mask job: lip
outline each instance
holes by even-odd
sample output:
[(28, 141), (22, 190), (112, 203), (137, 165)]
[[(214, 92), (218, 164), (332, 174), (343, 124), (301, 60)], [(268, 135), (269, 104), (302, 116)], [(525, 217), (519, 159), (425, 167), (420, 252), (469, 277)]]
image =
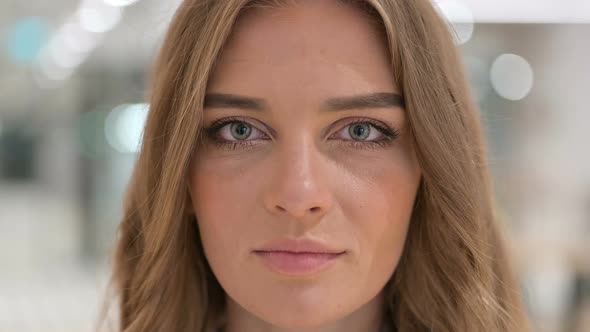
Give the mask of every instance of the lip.
[(266, 266), (272, 270), (281, 274), (292, 276), (304, 276), (318, 273), (332, 265), (342, 256), (346, 253), (346, 251), (332, 247), (320, 242), (308, 239), (301, 239), (297, 240), (289, 239), (280, 239), (269, 243), (260, 248), (253, 250), (253, 254), (260, 258)]
[(296, 239), (284, 238), (271, 241), (259, 248), (257, 248), (253, 251), (277, 251), (297, 253), (313, 253), (336, 254), (345, 252), (345, 250), (330, 246), (319, 241), (306, 238)]

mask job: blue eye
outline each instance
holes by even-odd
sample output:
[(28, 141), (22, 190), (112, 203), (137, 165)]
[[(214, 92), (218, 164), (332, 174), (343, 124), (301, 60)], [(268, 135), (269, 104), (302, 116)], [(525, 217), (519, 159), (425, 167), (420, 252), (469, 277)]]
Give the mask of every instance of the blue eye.
[(222, 125), (218, 128), (217, 135), (222, 137), (220, 138), (227, 141), (232, 141), (233, 138), (237, 141), (242, 141), (247, 139), (251, 136), (253, 131), (255, 133), (260, 131), (256, 127), (252, 126), (247, 123), (239, 121), (231, 121)]
[(356, 147), (368, 146), (369, 147), (381, 147), (386, 146), (393, 142), (399, 135), (397, 131), (389, 128), (372, 119), (364, 118), (353, 121), (350, 123), (337, 133), (346, 132), (348, 136), (353, 139), (346, 139), (344, 144), (350, 144)]
[[(267, 136), (255, 127), (242, 120), (241, 118), (235, 117), (229, 117), (231, 118), (226, 118), (215, 121), (210, 127), (205, 128), (206, 135), (215, 145), (225, 150), (234, 150), (239, 147), (245, 147), (255, 145), (250, 138), (251, 138), (253, 132), (262, 134), (262, 137)], [(259, 137), (254, 136), (255, 139)]]
[[(217, 146), (225, 150), (234, 150), (238, 148), (246, 148), (257, 144), (252, 142), (261, 139), (265, 140), (269, 139), (267, 135), (240, 117), (230, 117), (215, 121), (213, 124), (205, 129), (207, 136)], [(360, 148), (375, 148), (384, 147), (392, 143), (399, 135), (398, 131), (391, 129), (377, 121), (367, 118), (362, 118), (348, 123), (345, 127), (338, 132), (346, 132), (351, 139), (339, 139), (345, 145), (349, 145)]]

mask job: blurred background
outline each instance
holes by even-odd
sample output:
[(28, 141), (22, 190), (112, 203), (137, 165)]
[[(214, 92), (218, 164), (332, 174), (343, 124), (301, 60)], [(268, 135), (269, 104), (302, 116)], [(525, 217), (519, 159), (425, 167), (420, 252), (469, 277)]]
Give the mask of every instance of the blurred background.
[[(1, 0), (0, 5), (0, 332), (51, 331), (93, 331), (101, 307), (109, 274), (109, 258), (121, 212), (121, 199), (134, 162), (147, 110), (145, 99), (148, 73), (169, 22), (180, 0), (145, 0)], [(523, 291), (535, 331), (590, 332), (590, 130), (590, 0), (443, 0), (435, 1), (441, 13), (451, 21), (480, 110), (490, 149), (490, 163), (497, 195), (511, 239)]]

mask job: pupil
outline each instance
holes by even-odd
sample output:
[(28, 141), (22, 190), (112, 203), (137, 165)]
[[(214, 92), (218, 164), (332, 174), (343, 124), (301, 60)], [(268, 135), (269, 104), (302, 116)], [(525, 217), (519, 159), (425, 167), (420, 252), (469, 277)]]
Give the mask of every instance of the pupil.
[(360, 139), (365, 139), (368, 135), (369, 131), (367, 127), (367, 125), (357, 125), (351, 128), (351, 134), (354, 136), (360, 136)]
[(248, 136), (249, 130), (249, 128), (240, 123), (241, 124), (234, 124), (234, 133), (239, 137), (235, 137), (241, 139), (242, 139)]

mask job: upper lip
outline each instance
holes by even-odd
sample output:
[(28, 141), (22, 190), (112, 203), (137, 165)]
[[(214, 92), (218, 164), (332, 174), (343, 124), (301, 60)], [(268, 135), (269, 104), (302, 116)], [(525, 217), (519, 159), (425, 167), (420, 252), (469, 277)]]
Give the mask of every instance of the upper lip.
[(321, 242), (307, 238), (298, 239), (282, 238), (267, 243), (261, 247), (254, 250), (260, 252), (267, 251), (265, 252), (276, 251), (290, 252), (297, 253), (315, 253), (338, 254), (345, 252), (345, 250), (338, 249)]

